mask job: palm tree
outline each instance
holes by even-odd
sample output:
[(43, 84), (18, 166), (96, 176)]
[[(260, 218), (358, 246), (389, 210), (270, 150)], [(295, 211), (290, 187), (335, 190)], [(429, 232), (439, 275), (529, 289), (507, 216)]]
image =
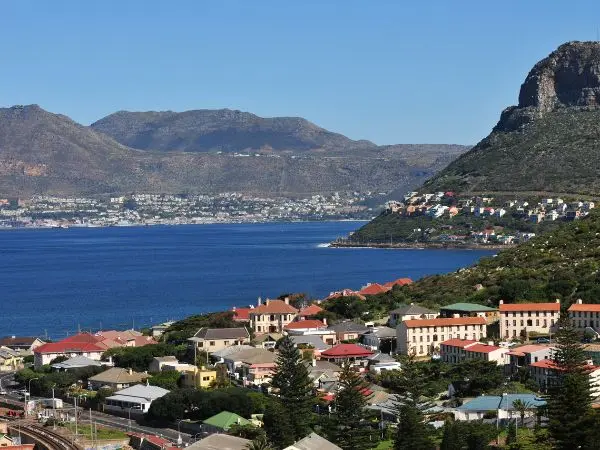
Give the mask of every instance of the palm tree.
[(522, 399), (517, 399), (513, 401), (513, 407), (518, 411), (521, 418), (521, 425), (524, 426), (524, 419), (527, 412), (528, 411), (532, 409), (532, 406), (530, 402), (521, 400)]
[(265, 436), (260, 436), (246, 445), (246, 449), (249, 450), (274, 450), (274, 446), (273, 448)]

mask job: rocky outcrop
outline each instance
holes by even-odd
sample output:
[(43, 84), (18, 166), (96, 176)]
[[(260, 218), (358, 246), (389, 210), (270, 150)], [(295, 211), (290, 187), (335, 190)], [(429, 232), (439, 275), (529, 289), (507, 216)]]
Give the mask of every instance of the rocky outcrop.
[(546, 113), (569, 107), (586, 109), (593, 108), (600, 108), (600, 42), (580, 42), (574, 41), (562, 45), (547, 57), (536, 64), (529, 73), (520, 90), (518, 106), (510, 107), (504, 110), (495, 131), (511, 131), (520, 129), (525, 125), (542, 116)]

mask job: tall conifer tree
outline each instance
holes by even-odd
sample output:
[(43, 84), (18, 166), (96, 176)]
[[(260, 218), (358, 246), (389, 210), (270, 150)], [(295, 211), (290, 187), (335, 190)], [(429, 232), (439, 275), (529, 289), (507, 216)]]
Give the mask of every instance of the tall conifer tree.
[(364, 394), (368, 385), (350, 365), (349, 363), (344, 363), (339, 379), (339, 391), (336, 396), (335, 403), (335, 409), (330, 426), (330, 439), (337, 445), (345, 450), (364, 450), (372, 448), (373, 444), (370, 439), (371, 431), (366, 416), (365, 407), (367, 403), (367, 399)]
[(291, 422), (291, 412), (281, 404), (279, 400), (273, 400), (268, 406), (263, 416), (264, 429), (268, 439), (272, 446), (279, 450), (284, 448), (293, 444), (295, 440), (293, 426)]
[(300, 440), (310, 433), (310, 426), (312, 419), (312, 407), (317, 402), (313, 390), (313, 384), (309, 376), (308, 370), (301, 357), (300, 353), (289, 336), (285, 336), (279, 343), (278, 354), (275, 372), (272, 379), (272, 386), (278, 390), (279, 398), (289, 414), (293, 432), (294, 441)]

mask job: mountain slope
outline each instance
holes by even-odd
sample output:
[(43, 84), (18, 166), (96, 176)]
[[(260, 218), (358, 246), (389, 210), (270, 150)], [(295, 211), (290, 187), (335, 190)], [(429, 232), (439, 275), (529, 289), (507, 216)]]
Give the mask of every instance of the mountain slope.
[(464, 301), (493, 306), (497, 306), (500, 299), (511, 302), (518, 301), (551, 301), (557, 298), (564, 300), (568, 303), (580, 298), (589, 303), (600, 303), (600, 212), (596, 211), (588, 217), (579, 221), (565, 224), (556, 230), (513, 248), (502, 251), (495, 257), (482, 259), (477, 265), (450, 274), (425, 277), (396, 293), (400, 301), (414, 301), (430, 306), (445, 305), (460, 301)]
[(301, 152), (320, 149), (343, 148), (347, 149), (360, 148), (368, 149), (377, 147), (370, 141), (354, 141), (340, 134), (334, 133), (319, 127), (303, 118), (293, 117), (262, 118), (250, 113), (226, 109), (218, 110), (195, 110), (178, 113), (170, 111), (156, 112), (134, 112), (120, 111), (110, 115), (92, 124), (91, 128), (106, 134), (125, 145), (138, 149), (151, 150), (197, 152), (238, 152), (246, 150), (267, 150)]
[(136, 150), (116, 142), (110, 137), (91, 128), (80, 125), (65, 116), (48, 112), (36, 105), (0, 109), (0, 196), (26, 196), (34, 194), (79, 195), (110, 194), (135, 192), (176, 193), (184, 192), (209, 194), (234, 191), (273, 196), (301, 196), (338, 191), (388, 192), (399, 186), (407, 188), (417, 185), (443, 167), (459, 152), (466, 148), (458, 146), (395, 146), (378, 151), (371, 149), (356, 155), (343, 150), (292, 155), (284, 154), (240, 157), (227, 153), (219, 154), (213, 153)]
[(547, 192), (596, 194), (600, 193), (600, 129), (598, 125), (600, 117), (600, 42), (571, 42), (563, 45), (533, 67), (521, 87), (518, 106), (508, 107), (502, 114), (499, 122), (491, 134), (423, 186), (425, 191), (441, 191), (454, 190), (462, 193), (496, 191), (543, 191)]

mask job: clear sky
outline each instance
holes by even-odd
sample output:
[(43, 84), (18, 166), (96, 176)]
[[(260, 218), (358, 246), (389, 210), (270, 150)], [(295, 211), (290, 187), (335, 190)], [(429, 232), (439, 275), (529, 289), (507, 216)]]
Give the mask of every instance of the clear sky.
[(182, 110), (231, 107), (265, 116), (301, 116), (324, 127), (356, 139), (369, 139), (379, 144), (406, 143), (475, 143), (489, 133), (504, 107), (517, 103), (518, 89), (532, 65), (567, 40), (596, 40), (600, 21), (600, 0), (503, 0), (418, 0), (360, 1), (346, 0), (168, 1), (138, 0), (60, 1), (1, 0), (0, 5), (0, 106), (36, 103), (53, 112), (63, 113), (86, 125), (116, 110)]

